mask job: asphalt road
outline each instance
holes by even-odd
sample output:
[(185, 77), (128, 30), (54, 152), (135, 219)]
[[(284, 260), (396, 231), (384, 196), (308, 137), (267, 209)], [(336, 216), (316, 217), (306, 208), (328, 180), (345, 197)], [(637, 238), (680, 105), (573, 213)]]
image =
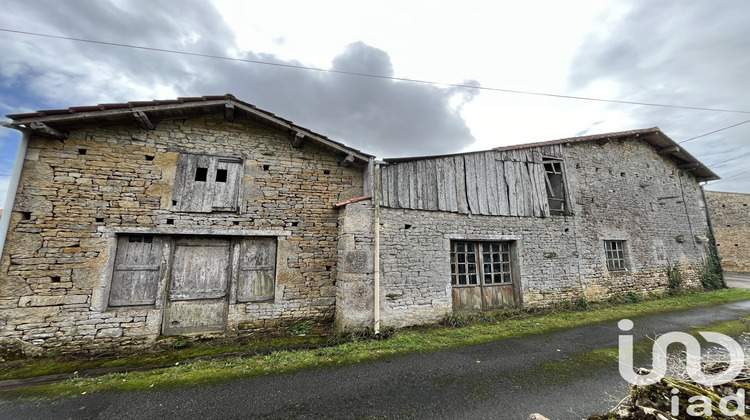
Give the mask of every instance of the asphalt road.
[[(292, 374), (264, 376), (207, 387), (131, 393), (83, 395), (62, 400), (0, 401), (0, 419), (159, 419), (163, 418), (204, 419), (503, 419), (525, 420), (531, 412), (539, 412), (553, 419), (582, 419), (589, 414), (606, 412), (628, 393), (628, 384), (619, 377), (616, 360), (607, 367), (596, 369), (586, 367), (566, 370), (565, 359), (598, 348), (616, 347), (620, 331), (615, 323), (606, 323), (520, 339), (506, 340), (448, 351), (408, 356), (339, 368), (318, 369)], [(750, 315), (750, 300), (708, 308), (695, 309), (667, 314), (632, 318), (636, 325), (632, 333), (637, 339)], [(555, 362), (559, 369), (554, 374), (540, 367), (545, 362)]]
[(724, 277), (728, 287), (733, 288), (750, 288), (750, 275), (746, 274), (730, 273), (725, 273)]

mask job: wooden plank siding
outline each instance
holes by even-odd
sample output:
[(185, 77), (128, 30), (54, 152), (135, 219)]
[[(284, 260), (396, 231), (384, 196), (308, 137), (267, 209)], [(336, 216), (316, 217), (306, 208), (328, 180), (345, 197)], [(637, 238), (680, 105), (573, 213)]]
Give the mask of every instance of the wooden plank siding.
[(557, 145), (527, 149), (500, 151), (490, 151), (416, 160), (385, 165), (381, 169), (381, 203), (383, 207), (501, 216), (546, 217), (550, 215), (544, 178), (543, 157), (562, 157), (562, 149)]

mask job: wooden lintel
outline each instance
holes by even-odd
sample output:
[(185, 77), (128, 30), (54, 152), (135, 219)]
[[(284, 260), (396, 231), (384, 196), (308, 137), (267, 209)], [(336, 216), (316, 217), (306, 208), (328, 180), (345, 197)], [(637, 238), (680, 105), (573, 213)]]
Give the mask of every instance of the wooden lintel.
[(225, 111), (224, 116), (225, 120), (229, 122), (233, 122), (235, 117), (235, 107), (233, 103), (226, 103), (225, 106)]
[(668, 147), (660, 149), (656, 152), (660, 155), (667, 155), (676, 153), (680, 152), (681, 148), (678, 146), (670, 146), (672, 147)]
[(701, 165), (698, 163), (691, 163), (687, 164), (679, 165), (679, 169), (686, 170), (691, 170), (699, 168)]
[(66, 139), (68, 137), (67, 134), (53, 128), (41, 122), (30, 122), (30, 128), (36, 132), (62, 140)]
[(153, 124), (145, 113), (141, 111), (136, 111), (132, 114), (136, 119), (141, 129), (154, 130), (155, 128), (154, 124)]
[(354, 158), (355, 159), (353, 154), (348, 154), (339, 164), (339, 165), (347, 167), (353, 162), (354, 162)]
[(295, 136), (293, 140), (292, 145), (294, 148), (298, 148), (302, 147), (302, 144), (305, 136), (304, 134), (300, 132), (296, 132)]

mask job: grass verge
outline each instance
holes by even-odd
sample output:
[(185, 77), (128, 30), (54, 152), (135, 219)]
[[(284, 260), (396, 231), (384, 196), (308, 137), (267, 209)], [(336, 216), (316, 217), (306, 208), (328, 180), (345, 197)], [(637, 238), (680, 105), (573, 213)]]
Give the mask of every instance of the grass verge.
[[(638, 315), (660, 313), (750, 299), (750, 290), (738, 289), (727, 289), (717, 291), (683, 295), (625, 305), (608, 306), (582, 311), (565, 311), (536, 316), (525, 316), (521, 313), (511, 314), (505, 319), (458, 328), (425, 328), (399, 331), (387, 340), (356, 341), (328, 347), (300, 350), (280, 350), (261, 355), (228, 357), (183, 362), (188, 355), (216, 355), (235, 352), (242, 347), (209, 346), (170, 352), (160, 355), (149, 356), (144, 360), (141, 354), (100, 364), (98, 368), (114, 364), (129, 366), (143, 362), (174, 365), (168, 368), (140, 372), (118, 373), (89, 378), (77, 378), (54, 384), (1, 392), (0, 396), (7, 398), (15, 397), (58, 396), (62, 397), (86, 393), (103, 392), (116, 392), (204, 385), (253, 376), (291, 372), (309, 368), (339, 366), (414, 353), (441, 350), (536, 334), (547, 333), (558, 330), (617, 320)], [(56, 365), (55, 358), (26, 360), (26, 373), (43, 371), (42, 365)], [(22, 373), (22, 368), (17, 371), (4, 373), (5, 378)], [(248, 345), (269, 347), (267, 343), (252, 343)], [(288, 343), (281, 339), (279, 348), (283, 349)], [(602, 354), (593, 359), (605, 359), (608, 355)], [(65, 369), (75, 369), (75, 361)]]

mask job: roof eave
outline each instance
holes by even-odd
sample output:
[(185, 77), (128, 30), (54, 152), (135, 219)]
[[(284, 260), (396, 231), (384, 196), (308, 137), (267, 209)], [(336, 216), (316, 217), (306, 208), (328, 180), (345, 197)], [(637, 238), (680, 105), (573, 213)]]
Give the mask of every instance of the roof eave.
[[(72, 107), (65, 110), (51, 110), (32, 113), (5, 115), (13, 121), (9, 124), (20, 129), (44, 126), (54, 130), (57, 124), (61, 133), (59, 137), (63, 138), (67, 127), (76, 127), (78, 123), (84, 124), (87, 120), (101, 124), (124, 123), (138, 123), (137, 113), (144, 113), (147, 117), (155, 121), (194, 116), (223, 114), (228, 106), (236, 107), (254, 119), (287, 133), (309, 140), (322, 147), (344, 156), (343, 163), (368, 164), (373, 156), (330, 139), (313, 131), (295, 124), (274, 114), (237, 99), (231, 95), (213, 96), (179, 98), (175, 100), (147, 101), (110, 104), (101, 104), (96, 106)], [(192, 109), (200, 110), (193, 114), (187, 113), (183, 116), (157, 114), (172, 111), (188, 111)], [(133, 113), (134, 118), (118, 119)], [(113, 118), (113, 121), (105, 122), (106, 118)]]

